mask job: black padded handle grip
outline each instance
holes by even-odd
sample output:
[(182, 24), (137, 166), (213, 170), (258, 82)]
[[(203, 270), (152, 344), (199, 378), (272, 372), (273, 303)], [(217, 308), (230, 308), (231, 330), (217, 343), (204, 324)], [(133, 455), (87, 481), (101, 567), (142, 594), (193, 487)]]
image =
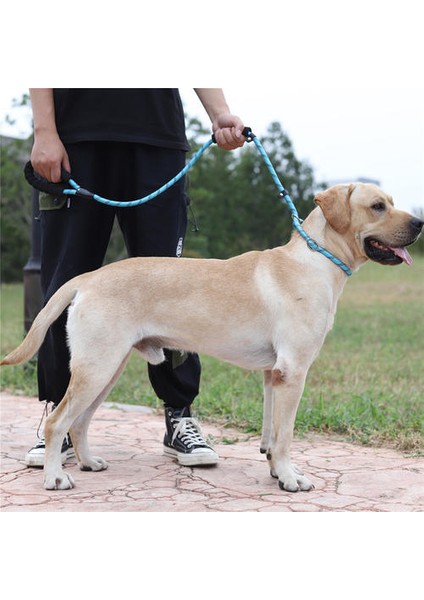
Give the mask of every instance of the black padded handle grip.
[(29, 160), (24, 167), (24, 174), (27, 181), (31, 186), (38, 190), (57, 196), (62, 195), (65, 189), (70, 187), (67, 182), (70, 177), (69, 173), (62, 169), (62, 182), (54, 183), (47, 180), (35, 172), (33, 168), (32, 164)]

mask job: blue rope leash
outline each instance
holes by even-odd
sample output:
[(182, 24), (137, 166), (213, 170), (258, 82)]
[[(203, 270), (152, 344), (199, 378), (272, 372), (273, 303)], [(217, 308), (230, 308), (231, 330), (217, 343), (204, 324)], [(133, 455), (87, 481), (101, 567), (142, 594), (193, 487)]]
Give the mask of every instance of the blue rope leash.
[[(292, 218), (294, 227), (305, 241), (310, 249), (322, 254), (344, 271), (347, 276), (351, 276), (352, 272), (350, 268), (338, 258), (315, 242), (304, 230), (301, 225), (302, 221), (299, 216), (296, 208), (289, 194), (280, 181), (274, 168), (267, 154), (258, 138), (249, 128), (244, 128), (243, 133), (249, 142), (253, 142), (261, 155), (280, 193), (280, 199), (284, 200), (288, 207)], [(66, 182), (72, 187), (63, 190), (63, 195), (92, 198), (97, 201), (115, 207), (132, 207), (140, 205), (151, 200), (167, 190), (183, 177), (190, 170), (203, 154), (216, 141), (213, 135), (195, 154), (183, 169), (173, 178), (154, 192), (142, 198), (133, 201), (121, 202), (110, 200), (88, 191), (80, 187), (73, 179), (69, 178)]]
[(299, 216), (296, 208), (287, 190), (283, 187), (271, 162), (261, 143), (255, 135), (251, 131), (246, 138), (248, 142), (253, 141), (262, 157), (280, 193), (280, 198), (285, 201), (290, 211), (294, 226), (301, 236), (306, 242), (308, 246), (312, 251), (316, 251), (324, 255), (345, 272), (347, 276), (351, 276), (352, 272), (350, 268), (338, 258), (315, 242), (305, 231), (301, 225), (302, 221)]
[(214, 143), (214, 139), (211, 138), (199, 149), (183, 169), (174, 177), (157, 190), (146, 196), (137, 200), (122, 202), (107, 199), (83, 189), (76, 183), (73, 179), (69, 178), (67, 183), (71, 186), (72, 189), (64, 189), (62, 194), (69, 195), (87, 196), (107, 205), (117, 207), (134, 207), (145, 203), (153, 199), (167, 190), (182, 178), (193, 166), (199, 159), (208, 147)]

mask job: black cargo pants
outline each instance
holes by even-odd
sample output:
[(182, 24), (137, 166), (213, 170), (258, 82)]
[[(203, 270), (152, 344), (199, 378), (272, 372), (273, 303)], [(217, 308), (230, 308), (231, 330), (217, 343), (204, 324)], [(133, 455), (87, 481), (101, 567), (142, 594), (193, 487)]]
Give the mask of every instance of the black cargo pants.
[[(182, 250), (187, 223), (187, 200), (182, 179), (167, 191), (145, 204), (129, 208), (114, 208), (90, 199), (43, 199), (40, 213), (41, 225), (41, 285), (45, 303), (62, 284), (75, 276), (102, 267), (115, 217), (118, 221), (129, 256), (179, 256)], [(185, 165), (185, 152), (132, 143), (108, 142), (82, 142), (67, 145), (73, 177), (80, 185), (101, 196), (120, 201), (137, 199), (149, 194), (176, 175)], [(50, 328), (38, 356), (38, 375), (39, 399), (59, 404), (69, 384), (69, 355), (66, 339), (66, 312)], [(157, 396), (167, 405), (176, 408), (188, 407), (198, 394), (201, 368), (198, 356), (190, 353), (184, 362), (176, 366), (171, 352), (165, 351), (167, 361), (157, 366), (148, 365), (149, 378)], [(140, 302), (143, 302), (143, 295), (140, 289)]]

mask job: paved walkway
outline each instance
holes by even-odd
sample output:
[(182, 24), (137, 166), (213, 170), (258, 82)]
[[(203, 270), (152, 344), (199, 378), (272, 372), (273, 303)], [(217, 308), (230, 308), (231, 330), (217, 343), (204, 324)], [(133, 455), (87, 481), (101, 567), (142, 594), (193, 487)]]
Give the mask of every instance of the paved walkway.
[(275, 511), (424, 511), (424, 458), (407, 458), (393, 450), (367, 448), (317, 435), (296, 439), (293, 445), (293, 459), (313, 481), (316, 489), (310, 492), (287, 493), (280, 490), (275, 479), (270, 477), (265, 457), (259, 453), (259, 440), (234, 431), (202, 423), (204, 434), (210, 436), (220, 458), (218, 466), (198, 468), (182, 467), (162, 454), (162, 441), (164, 430), (163, 416), (148, 408), (105, 404), (97, 411), (90, 427), (89, 438), (94, 453), (103, 457), (110, 463), (107, 470), (95, 473), (79, 471), (74, 458), (65, 467), (74, 476), (76, 487), (66, 491), (46, 491), (42, 486), (42, 470), (25, 468), (23, 457), (33, 443), (41, 414), (41, 406), (34, 398), (16, 397), (2, 392), (1, 397), (1, 465), (0, 488), (2, 512), (117, 511), (252, 512)]

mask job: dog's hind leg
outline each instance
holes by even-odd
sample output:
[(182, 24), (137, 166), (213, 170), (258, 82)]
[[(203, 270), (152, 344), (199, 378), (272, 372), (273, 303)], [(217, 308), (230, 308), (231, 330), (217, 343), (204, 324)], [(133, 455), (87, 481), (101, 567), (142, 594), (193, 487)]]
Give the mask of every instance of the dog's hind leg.
[(101, 457), (92, 455), (89, 449), (87, 435), (90, 422), (95, 412), (109, 394), (122, 373), (128, 360), (130, 352), (124, 359), (113, 377), (109, 383), (99, 395), (95, 401), (76, 419), (70, 429), (70, 433), (78, 463), (79, 468), (83, 471), (98, 471), (106, 469), (108, 466), (107, 462)]
[[(52, 413), (47, 417), (45, 425), (45, 440), (46, 446), (44, 470), (44, 485), (45, 489), (69, 489), (74, 487), (74, 481), (71, 475), (67, 473), (62, 469), (61, 456), (61, 447), (65, 436), (69, 430), (69, 426), (66, 427), (68, 407), (68, 400), (70, 396), (68, 385), (68, 389), (60, 403)], [(65, 420), (65, 426), (60, 425), (62, 420)]]
[(268, 453), (270, 448), (272, 431), (272, 413), (273, 409), (272, 402), (272, 371), (266, 369), (263, 374), (263, 415), (262, 434), (260, 446), (260, 453)]
[[(46, 452), (44, 472), (44, 489), (69, 489), (75, 486), (72, 477), (63, 471), (60, 458), (60, 452), (63, 439), (68, 431), (72, 430), (72, 426), (79, 416), (87, 410), (95, 402), (103, 399), (123, 362), (123, 357), (128, 356), (129, 348), (123, 351), (116, 347), (108, 354), (98, 352), (95, 356), (93, 350), (88, 360), (79, 361), (71, 360), (71, 379), (64, 397), (57, 407), (47, 418), (45, 426)], [(78, 446), (82, 436), (78, 436), (78, 427), (75, 440), (77, 452), (81, 452), (81, 443), (79, 448)], [(105, 463), (97, 460), (96, 464), (99, 469), (105, 468)], [(95, 409), (88, 412), (90, 417)], [(85, 451), (83, 442), (83, 457)], [(88, 465), (93, 468), (94, 464)]]

